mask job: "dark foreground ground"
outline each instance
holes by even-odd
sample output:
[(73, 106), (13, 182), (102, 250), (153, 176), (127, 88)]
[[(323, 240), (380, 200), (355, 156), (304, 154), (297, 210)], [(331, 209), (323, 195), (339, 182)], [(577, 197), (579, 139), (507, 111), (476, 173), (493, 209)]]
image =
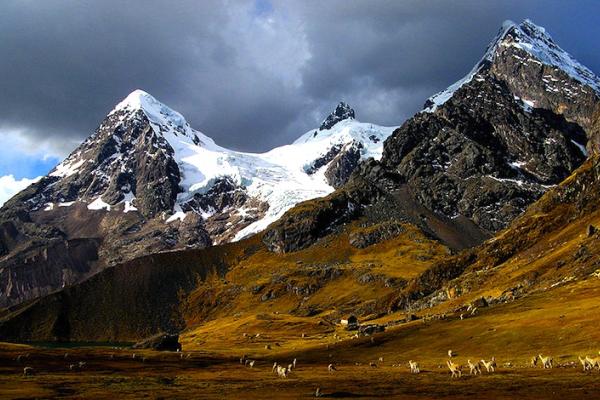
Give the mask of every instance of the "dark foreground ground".
[[(452, 379), (446, 368), (440, 366), (445, 360), (430, 360), (421, 367), (425, 370), (420, 375), (411, 375), (405, 365), (397, 365), (392, 362), (378, 361), (376, 367), (341, 362), (334, 373), (327, 372), (327, 362), (299, 360), (297, 369), (286, 379), (277, 378), (271, 371), (272, 361), (257, 360), (254, 368), (244, 367), (234, 360), (217, 359), (198, 352), (180, 354), (105, 348), (47, 349), (3, 344), (0, 348), (0, 398), (13, 399), (52, 398), (110, 398), (114, 399), (145, 398), (159, 399), (222, 398), (248, 399), (275, 398), (289, 399), (313, 397), (318, 387), (326, 398), (478, 399), (589, 399), (600, 398), (600, 371), (583, 373), (578, 366), (572, 366), (545, 370), (523, 366), (500, 366), (496, 373)], [(34, 376), (24, 376), (22, 370), (27, 366), (34, 368)], [(84, 366), (78, 367), (80, 361), (86, 362)]]

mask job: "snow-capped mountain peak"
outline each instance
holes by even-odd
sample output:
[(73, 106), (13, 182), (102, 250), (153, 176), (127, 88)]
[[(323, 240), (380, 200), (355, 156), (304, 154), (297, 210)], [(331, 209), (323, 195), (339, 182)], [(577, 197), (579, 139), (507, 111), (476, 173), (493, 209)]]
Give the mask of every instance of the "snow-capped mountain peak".
[(186, 120), (183, 115), (162, 103), (155, 98), (150, 94), (140, 89), (136, 89), (120, 102), (115, 107), (108, 115), (120, 114), (120, 120), (134, 117), (137, 113), (142, 112), (150, 122), (156, 134), (164, 136), (171, 136), (178, 137), (182, 141), (182, 136), (187, 138), (195, 144), (216, 148), (218, 147), (211, 138), (193, 129)]
[(148, 109), (159, 107), (163, 107), (164, 105), (156, 100), (154, 97), (145, 91), (140, 89), (137, 89), (133, 91), (115, 106), (112, 112), (125, 109), (129, 110)]
[(355, 121), (354, 112), (346, 103), (340, 103), (327, 119), (329, 128), (309, 131), (292, 144), (275, 148), (265, 153), (248, 153), (229, 150), (218, 145), (209, 137), (191, 127), (184, 117), (143, 90), (135, 90), (115, 106), (93, 134), (51, 172), (31, 203), (34, 209), (49, 212), (81, 202), (91, 212), (113, 212), (138, 213), (146, 219), (157, 220), (179, 230), (206, 231), (201, 238), (203, 244), (207, 235), (213, 243), (235, 240), (260, 231), (297, 203), (326, 195), (345, 182), (360, 160), (370, 157), (380, 159), (384, 141), (395, 129)]
[(507, 30), (501, 41), (497, 44), (500, 46), (513, 46), (528, 53), (536, 59), (544, 64), (556, 67), (578, 81), (593, 88), (600, 95), (600, 79), (590, 70), (581, 64), (568, 53), (557, 45), (543, 27), (536, 25), (530, 19), (526, 19), (519, 25), (509, 21), (504, 24), (511, 27)]
[[(585, 159), (585, 146), (597, 139), (598, 84), (598, 79), (554, 43), (544, 30), (527, 20), (519, 25), (507, 21), (474, 69), (462, 80), (430, 100), (431, 112), (418, 113), (397, 129), (356, 121), (353, 109), (341, 102), (323, 124), (310, 130), (293, 143), (264, 153), (245, 153), (225, 149), (189, 125), (185, 118), (144, 91), (136, 90), (117, 105), (90, 136), (53, 171), (9, 200), (0, 211), (0, 224), (5, 228), (0, 243), (1, 268), (8, 273), (0, 284), (0, 302), (25, 300), (86, 278), (107, 267), (146, 254), (189, 247), (200, 248), (242, 238), (262, 230), (279, 219), (261, 238), (270, 250), (289, 251), (299, 250), (349, 220), (359, 208), (347, 198), (358, 199), (368, 223), (392, 221), (410, 222), (454, 246), (472, 245), (489, 233), (503, 228), (546, 190), (566, 177)], [(282, 214), (300, 202), (330, 194), (347, 181), (352, 173), (357, 178), (330, 201), (304, 205), (299, 213)], [(365, 157), (380, 159), (357, 167)], [(55, 262), (49, 254), (61, 254)]]
[(137, 89), (132, 92), (120, 102), (115, 107), (109, 114), (109, 116), (115, 113), (123, 112), (126, 115), (131, 115), (141, 110), (152, 122), (161, 125), (173, 126), (178, 129), (184, 129), (190, 126), (181, 114), (160, 102), (151, 95), (143, 90)]
[[(568, 53), (557, 45), (543, 27), (537, 25), (529, 19), (525, 19), (520, 25), (510, 20), (505, 21), (496, 36), (487, 47), (482, 58), (467, 75), (444, 90), (434, 95), (427, 100), (423, 111), (432, 112), (451, 98), (454, 93), (464, 85), (472, 80), (479, 74), (489, 69), (502, 52), (502, 48), (512, 47), (525, 56), (524, 63), (530, 62), (551, 67), (562, 72), (571, 79), (593, 89), (597, 95), (600, 95), (600, 79), (590, 70), (581, 64)], [(512, 58), (520, 56), (511, 53)]]

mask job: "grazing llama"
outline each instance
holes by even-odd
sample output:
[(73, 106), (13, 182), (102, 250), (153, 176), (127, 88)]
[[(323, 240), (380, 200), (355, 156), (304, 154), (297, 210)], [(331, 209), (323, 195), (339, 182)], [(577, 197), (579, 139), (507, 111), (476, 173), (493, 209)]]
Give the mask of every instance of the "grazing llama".
[(409, 365), (411, 373), (418, 374), (420, 373), (420, 367), (418, 363), (414, 361), (410, 360), (409, 363)]
[(599, 368), (600, 370), (600, 357), (598, 358), (591, 358), (588, 356), (586, 356), (586, 361), (588, 362), (590, 370), (595, 368)]
[(472, 363), (471, 360), (468, 360), (467, 362), (470, 369), (470, 375), (475, 375), (480, 374), (482, 373), (481, 368), (481, 364), (480, 362)]
[(538, 356), (536, 355), (532, 357), (530, 361), (531, 366), (535, 368), (537, 365), (538, 360)]
[(488, 362), (482, 359), (481, 362), (486, 369), (487, 372), (495, 372), (497, 366), (496, 362), (495, 357), (492, 357), (490, 361)]
[(539, 356), (538, 354), (539, 360), (540, 360), (542, 364), (544, 369), (549, 369), (553, 368), (553, 360), (551, 356), (547, 356), (545, 357), (540, 354)]
[(587, 355), (585, 359), (580, 356), (578, 356), (578, 358), (582, 366), (584, 372), (592, 369), (593, 368), (591, 363), (588, 360), (588, 359)]
[(457, 364), (456, 364), (450, 360), (447, 360), (447, 365), (451, 373), (451, 378), (455, 378), (453, 377), (460, 378), (462, 375), (462, 366)]
[(287, 378), (288, 375), (290, 371), (286, 368), (282, 366), (277, 366), (277, 373), (279, 377), (283, 378)]

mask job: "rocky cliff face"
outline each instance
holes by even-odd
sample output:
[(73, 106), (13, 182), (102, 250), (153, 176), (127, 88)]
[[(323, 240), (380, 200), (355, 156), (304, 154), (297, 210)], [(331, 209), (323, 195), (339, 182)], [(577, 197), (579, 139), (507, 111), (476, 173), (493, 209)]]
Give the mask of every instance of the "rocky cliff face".
[[(81, 145), (46, 177), (34, 186), (40, 189), (32, 196), (27, 196), (27, 211), (38, 211), (46, 208), (67, 207), (76, 201), (87, 202), (90, 209), (107, 209), (121, 205), (131, 211), (137, 211), (145, 217), (150, 218), (173, 208), (179, 191), (180, 173), (178, 166), (173, 156), (174, 150), (163, 136), (157, 135), (145, 113), (140, 109), (130, 112), (123, 109), (117, 109), (106, 117), (95, 133)], [(195, 141), (200, 140), (195, 136), (189, 139)]]
[(583, 148), (586, 142), (585, 132), (579, 125), (566, 121), (563, 116), (548, 111), (525, 107), (511, 92), (503, 82), (489, 76), (464, 86), (449, 100), (433, 113), (421, 113), (402, 126), (386, 144), (382, 161), (384, 167), (399, 173), (405, 180), (418, 201), (429, 209), (450, 218), (465, 216), (487, 231), (494, 232), (504, 227), (550, 186), (558, 183), (585, 159)]
[[(599, 80), (554, 43), (543, 29), (526, 20), (521, 24), (506, 23), (473, 70), (463, 79), (429, 99), (422, 111), (395, 130), (359, 123), (343, 104), (326, 120), (334, 123), (306, 133), (293, 144), (262, 154), (237, 153), (219, 147), (209, 138), (191, 129), (180, 115), (144, 95), (124, 102), (111, 112), (95, 134), (45, 178), (20, 193), (0, 210), (0, 307), (59, 291), (43, 299), (3, 312), (0, 333), (5, 338), (82, 338), (130, 337), (183, 327), (181, 309), (173, 314), (171, 308), (196, 286), (198, 277), (223, 276), (227, 269), (261, 247), (259, 239), (274, 253), (300, 250), (360, 219), (346, 241), (353, 248), (364, 249), (407, 232), (420, 234), (411, 247), (431, 236), (454, 249), (473, 247), (511, 223), (513, 227), (479, 248), (445, 259), (410, 281), (402, 283), (399, 296), (389, 298), (391, 311), (417, 303), (434, 304), (443, 284), (460, 276), (472, 263), (484, 270), (496, 266), (579, 218), (578, 236), (587, 236), (585, 246), (596, 244), (597, 234), (586, 219), (597, 207), (598, 158), (589, 160), (572, 179), (563, 180), (586, 158), (600, 126)], [(570, 273), (590, 275), (598, 263), (579, 261), (591, 254), (589, 248), (580, 246), (575, 252), (558, 255)], [(227, 242), (260, 230), (275, 219), (262, 236), (201, 251), (162, 253), (130, 260), (142, 254)], [(552, 260), (550, 276), (534, 284), (547, 286), (567, 276)], [(210, 300), (223, 304), (241, 293), (240, 287), (223, 281), (228, 296)], [(483, 282), (477, 274), (460, 282), (466, 292)], [(337, 271), (319, 266), (315, 270), (315, 282)], [(254, 281), (247, 289), (265, 301), (271, 300), (274, 291), (254, 292)], [(89, 309), (97, 310), (99, 324), (77, 323), (89, 317)], [(520, 219), (524, 209), (550, 189), (548, 193)], [(324, 239), (321, 252), (337, 251)], [(70, 320), (84, 330), (70, 332)], [(314, 294), (310, 286), (296, 294)], [(511, 286), (519, 276), (513, 275), (506, 279)], [(551, 251), (563, 245), (555, 238)], [(263, 269), (263, 252), (258, 266)], [(98, 325), (111, 331), (98, 331)]]
[(545, 30), (526, 19), (521, 25), (505, 24), (504, 35), (496, 45), (494, 58), (489, 73), (505, 83), (514, 95), (527, 100), (536, 108), (551, 110), (555, 113), (564, 116), (566, 120), (576, 123), (591, 134), (596, 133), (593, 129), (594, 111), (598, 110), (598, 98), (600, 91), (600, 82), (595, 74), (575, 60), (555, 43)]
[(364, 218), (364, 224), (409, 223), (456, 249), (473, 246), (506, 226), (530, 204), (581, 164), (600, 136), (600, 79), (557, 46), (545, 31), (526, 20), (522, 24), (506, 23), (471, 72), (458, 82), (427, 100), (424, 109), (397, 129), (358, 122), (353, 109), (341, 102), (317, 130), (308, 131), (292, 144), (260, 154), (241, 153), (222, 148), (211, 139), (190, 127), (183, 116), (144, 92), (135, 91), (109, 113), (94, 134), (47, 176), (18, 194), (0, 209), (0, 308), (43, 295), (88, 278), (104, 268), (146, 254), (190, 247), (199, 248), (237, 240), (268, 228), (263, 238), (269, 250), (287, 252), (306, 247), (353, 219)]
[(360, 142), (353, 141), (345, 145), (344, 147), (329, 164), (325, 172), (325, 176), (329, 184), (334, 188), (338, 188), (347, 182), (351, 174), (356, 168), (361, 160), (361, 154), (360, 152), (363, 146)]
[[(328, 206), (326, 201), (314, 202), (314, 212), (303, 207), (303, 224), (293, 224), (294, 215), (285, 216), (270, 228), (263, 239), (271, 249), (290, 251), (306, 246), (347, 220), (338, 218), (338, 214), (367, 218), (373, 222), (391, 219), (410, 221), (453, 247), (468, 246), (505, 227), (548, 189), (568, 176), (587, 157), (586, 144), (595, 134), (600, 96), (600, 79), (557, 46), (543, 29), (527, 20), (518, 25), (507, 21), (487, 49), (482, 59), (466, 77), (426, 101), (424, 110), (408, 120), (386, 140), (381, 160), (356, 169), (341, 194), (334, 193), (331, 198), (352, 197), (352, 213), (339, 212), (326, 222), (318, 208)], [(327, 227), (323, 232), (306, 231), (312, 219)], [(457, 227), (472, 239), (463, 241), (448, 231)], [(426, 209), (416, 214), (404, 206), (410, 203)], [(302, 242), (293, 241), (293, 237), (303, 237)]]

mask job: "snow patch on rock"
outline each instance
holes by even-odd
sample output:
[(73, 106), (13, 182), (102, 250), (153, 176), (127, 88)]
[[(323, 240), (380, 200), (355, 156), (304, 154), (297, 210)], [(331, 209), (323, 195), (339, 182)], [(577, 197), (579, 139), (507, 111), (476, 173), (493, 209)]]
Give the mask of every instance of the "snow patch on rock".
[(90, 210), (103, 210), (110, 211), (111, 207), (108, 203), (104, 202), (100, 196), (95, 200), (86, 207)]
[(174, 210), (174, 214), (169, 217), (166, 221), (166, 223), (170, 223), (178, 220), (183, 222), (186, 217), (186, 213), (182, 210), (180, 204), (176, 204)]
[(56, 166), (54, 170), (49, 174), (50, 176), (59, 177), (61, 178), (70, 176), (78, 172), (79, 169), (82, 165), (86, 161), (82, 159), (74, 161), (67, 158), (65, 161)]

